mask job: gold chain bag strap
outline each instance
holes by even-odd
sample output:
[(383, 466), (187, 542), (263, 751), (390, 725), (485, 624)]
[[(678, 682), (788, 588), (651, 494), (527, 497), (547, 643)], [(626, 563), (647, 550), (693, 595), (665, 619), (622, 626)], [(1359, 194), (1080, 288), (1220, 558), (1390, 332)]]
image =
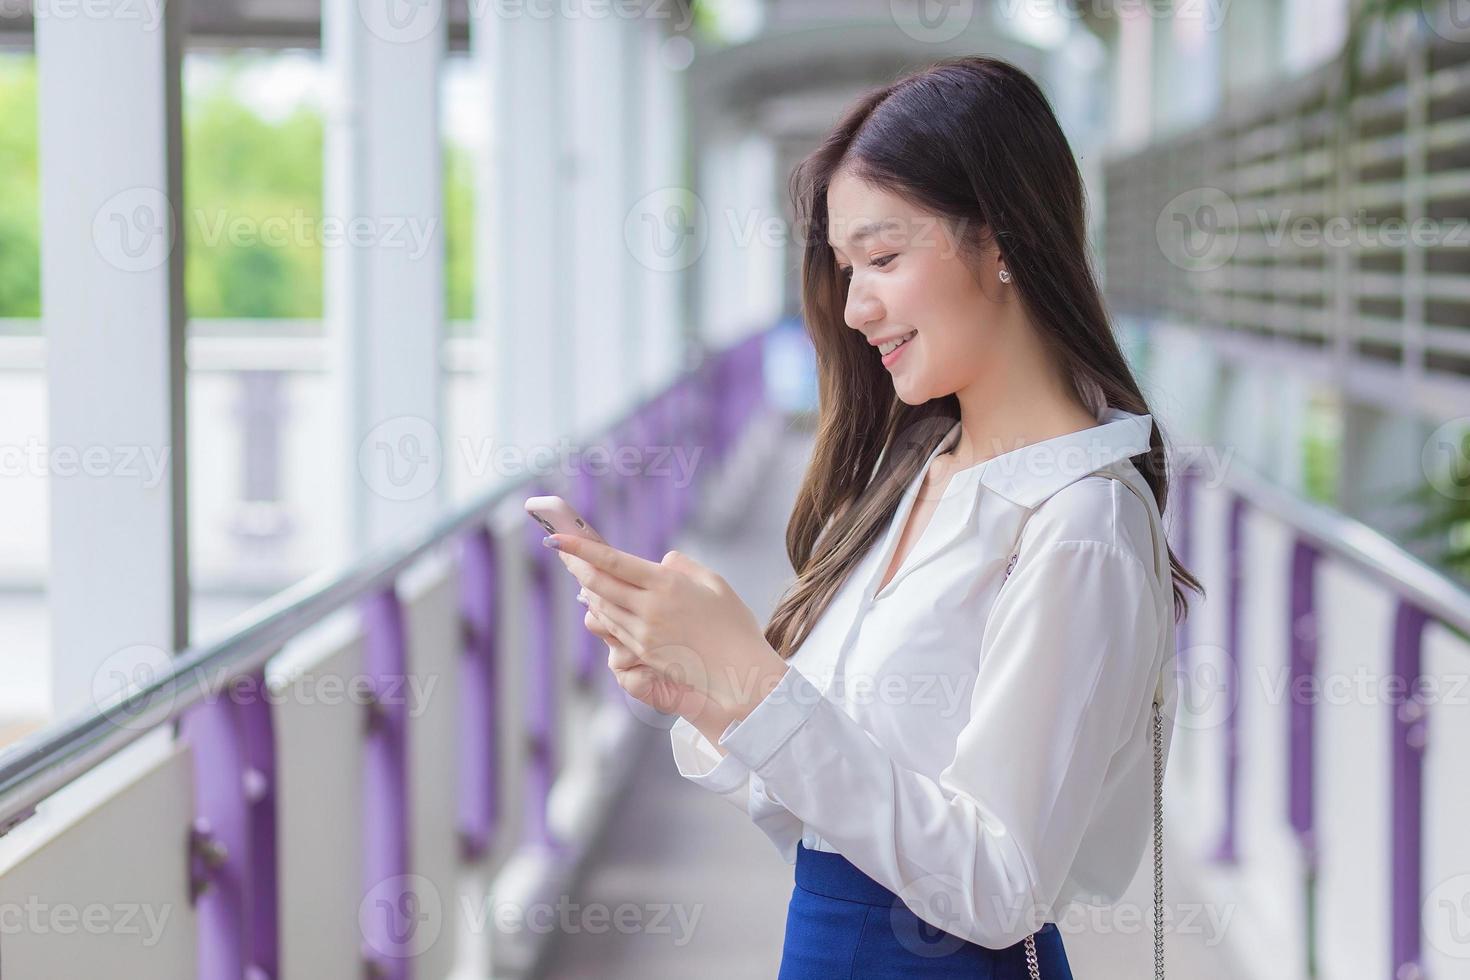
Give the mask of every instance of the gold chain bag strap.
[[(1155, 980), (1164, 980), (1163, 927), (1163, 831), (1162, 786), (1163, 778), (1162, 729), (1163, 679), (1162, 674), (1157, 678), (1152, 707), (1153, 776), (1153, 855), (1154, 877), (1153, 913)], [(1025, 953), (1030, 980), (1041, 980), (1034, 932), (1025, 938)], [(1117, 480), (1142, 499), (1137, 490), (1114, 474), (1099, 470), (1095, 474)], [(1018, 560), (1019, 551), (1013, 549), (1005, 571), (1007, 579)], [(1155, 536), (1158, 531), (1150, 526)]]

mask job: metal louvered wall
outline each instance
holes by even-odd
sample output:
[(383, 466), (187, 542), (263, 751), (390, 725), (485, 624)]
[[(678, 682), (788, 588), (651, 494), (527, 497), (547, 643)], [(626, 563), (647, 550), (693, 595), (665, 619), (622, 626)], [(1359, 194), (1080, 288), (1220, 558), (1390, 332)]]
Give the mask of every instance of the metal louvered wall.
[(1363, 44), (1355, 79), (1348, 79), (1343, 58), (1239, 99), (1203, 125), (1109, 161), (1106, 170), (1106, 292), (1115, 314), (1205, 330), (1225, 348), (1318, 360), (1316, 368), (1351, 394), (1437, 414), (1470, 396), (1470, 35), (1453, 41), (1427, 20), (1411, 17), (1388, 25)]

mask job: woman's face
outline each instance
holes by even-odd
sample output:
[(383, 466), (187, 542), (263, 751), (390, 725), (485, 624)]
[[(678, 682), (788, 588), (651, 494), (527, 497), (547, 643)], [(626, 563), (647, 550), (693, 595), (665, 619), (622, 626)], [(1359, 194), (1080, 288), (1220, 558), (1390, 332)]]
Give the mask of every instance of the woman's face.
[(1004, 311), (1004, 288), (996, 278), (1000, 264), (995, 249), (987, 249), (979, 260), (982, 279), (987, 270), (996, 284), (986, 296), (969, 263), (976, 261), (960, 251), (959, 236), (974, 229), (960, 228), (913, 207), (903, 199), (862, 182), (844, 171), (833, 176), (827, 194), (828, 234), (840, 275), (848, 280), (844, 322), (871, 343), (911, 337), (886, 358), (874, 346), (872, 357), (880, 359), (892, 377), (897, 397), (913, 406), (966, 388), (997, 365), (993, 331)]

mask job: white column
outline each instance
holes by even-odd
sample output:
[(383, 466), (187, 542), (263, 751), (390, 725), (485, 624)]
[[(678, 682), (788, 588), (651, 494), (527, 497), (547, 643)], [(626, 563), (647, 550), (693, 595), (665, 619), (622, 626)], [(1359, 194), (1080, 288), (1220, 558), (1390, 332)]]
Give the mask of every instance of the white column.
[[(1293, 75), (1305, 73), (1336, 55), (1346, 39), (1350, 4), (1345, 0), (1284, 0), (1281, 12), (1282, 57), (1284, 70)], [(1430, 11), (1434, 5), (1425, 5), (1426, 12)]]
[(745, 257), (746, 283), (746, 302), (739, 336), (743, 337), (771, 326), (782, 315), (785, 268), (784, 238), (791, 232), (785, 223), (780, 197), (785, 191), (784, 175), (777, 172), (779, 155), (770, 134), (751, 129), (744, 136), (738, 149), (744, 192), (740, 205), (749, 211), (724, 219), (725, 233), (734, 235)]
[(643, 284), (634, 329), (633, 349), (637, 351), (637, 392), (650, 391), (662, 385), (684, 366), (685, 350), (694, 338), (694, 326), (686, 314), (685, 291), (702, 243), (698, 235), (708, 233), (707, 219), (694, 207), (687, 142), (687, 67), (693, 50), (687, 37), (670, 31), (683, 25), (652, 16), (639, 21), (636, 41), (640, 71), (638, 100), (642, 118), (638, 140), (641, 149), (630, 215), (650, 232), (684, 215), (695, 232), (685, 251), (669, 256), (665, 249), (652, 250), (652, 237), (633, 237), (629, 247)]
[(1245, 0), (1229, 5), (1229, 15), (1224, 21), (1224, 35), (1220, 40), (1220, 47), (1225, 53), (1221, 68), (1222, 86), (1225, 91), (1256, 88), (1276, 73), (1282, 61), (1285, 40), (1282, 36), (1282, 20), (1279, 0)]
[(1152, 73), (1153, 21), (1145, 11), (1131, 9), (1120, 15), (1113, 53), (1114, 79), (1111, 88), (1113, 96), (1111, 144), (1120, 152), (1142, 147), (1152, 135), (1153, 99)]
[(342, 392), (344, 445), (334, 471), (348, 474), (347, 513), (349, 539), (357, 548), (370, 547), (432, 521), (449, 496), (444, 453), (456, 450), (445, 441), (441, 391), (444, 291), (439, 85), (447, 33), (442, 0), (328, 0), (323, 5), (322, 50), (329, 80), (324, 181), (326, 206), (325, 313)]
[(1107, 54), (1104, 42), (1090, 32), (1076, 27), (1069, 29), (1064, 42), (1046, 59), (1048, 91), (1060, 124), (1072, 148), (1090, 205), (1087, 216), (1089, 241), (1105, 267), (1107, 255), (1103, 244), (1105, 189), (1105, 151), (1109, 135), (1108, 120), (1106, 62)]
[(705, 237), (697, 262), (692, 268), (697, 308), (697, 323), (702, 340), (711, 347), (722, 347), (735, 333), (737, 316), (734, 309), (739, 302), (740, 288), (738, 260), (732, 239), (725, 231), (724, 215), (731, 211), (736, 177), (735, 138), (724, 126), (708, 125), (702, 128), (701, 141), (697, 151), (697, 191)]
[(723, 129), (711, 132), (707, 146), (701, 148), (700, 196), (708, 214), (708, 242), (698, 263), (701, 303), (700, 326), (711, 345), (726, 346), (773, 322), (780, 314), (785, 235), (791, 235), (777, 197), (776, 154), (770, 137), (756, 131)]
[[(560, 150), (558, 24), (554, 6), (470, 4), (471, 49), (493, 115), (489, 151), (480, 161), (476, 182), (476, 257), (477, 321), (490, 338), (496, 394), (493, 446), (533, 453), (555, 447), (556, 434), (569, 432), (578, 394), (567, 370), (573, 363), (560, 317), (566, 295), (573, 287), (567, 279), (565, 243), (558, 234), (562, 180)], [(535, 465), (540, 457), (528, 455), (525, 465)]]
[(1214, 113), (1218, 104), (1221, 72), (1219, 36), (1225, 28), (1223, 17), (1228, 8), (1213, 0), (1175, 15), (1169, 21), (1154, 21), (1152, 34), (1154, 43), (1154, 121), (1160, 132), (1172, 132), (1197, 125)]
[(634, 375), (627, 336), (627, 295), (632, 292), (633, 261), (622, 239), (626, 204), (628, 71), (623, 42), (628, 14), (615, 5), (589, 8), (562, 24), (566, 55), (562, 106), (568, 170), (567, 211), (559, 237), (562, 242), (558, 271), (567, 303), (568, 366), (573, 370), (575, 412), (571, 434), (578, 437), (617, 412)]
[(52, 710), (58, 717), (93, 708), (129, 680), (143, 680), (188, 642), (188, 575), (185, 504), (183, 251), (179, 95), (181, 4), (139, 5), (120, 0), (99, 0), (86, 16), (37, 17), (42, 315), (46, 339), (51, 559), (48, 597), (52, 635)]
[(626, 287), (623, 291), (623, 324), (621, 334), (622, 370), (614, 392), (613, 412), (620, 414), (642, 388), (648, 359), (667, 356), (646, 346), (649, 291), (652, 285), (651, 270), (639, 262), (623, 236), (626, 222), (643, 190), (643, 177), (651, 150), (649, 139), (659, 121), (651, 117), (645, 95), (652, 66), (645, 63), (644, 54), (645, 38), (650, 29), (648, 16), (619, 22), (619, 38), (624, 68), (622, 96), (625, 109), (622, 122), (623, 136), (621, 143), (623, 166), (618, 209), (617, 247), (622, 263)]

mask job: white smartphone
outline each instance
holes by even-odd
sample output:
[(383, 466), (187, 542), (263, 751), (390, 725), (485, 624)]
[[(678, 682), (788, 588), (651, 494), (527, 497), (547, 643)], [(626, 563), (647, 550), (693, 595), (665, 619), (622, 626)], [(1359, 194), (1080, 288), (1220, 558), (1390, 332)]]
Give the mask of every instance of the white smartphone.
[(605, 539), (582, 518), (571, 505), (559, 496), (553, 495), (529, 497), (525, 502), (525, 509), (529, 516), (550, 534), (562, 533), (579, 536), (602, 543), (606, 543)]

